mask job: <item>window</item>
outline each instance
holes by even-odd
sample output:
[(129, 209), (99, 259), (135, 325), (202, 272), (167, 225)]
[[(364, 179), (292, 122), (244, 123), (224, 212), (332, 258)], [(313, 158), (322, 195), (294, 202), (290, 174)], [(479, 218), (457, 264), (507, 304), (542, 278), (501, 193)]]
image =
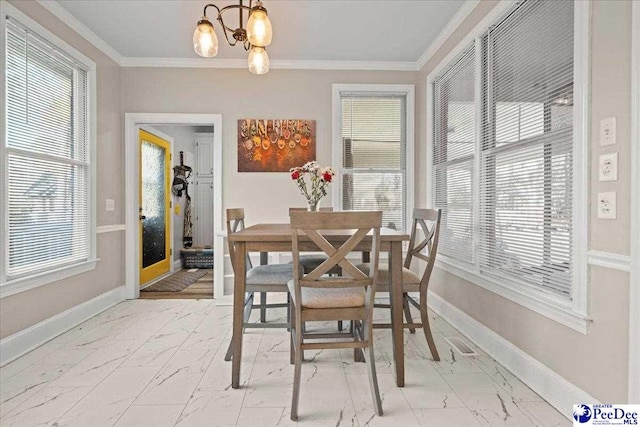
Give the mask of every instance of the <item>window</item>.
[(91, 200), (90, 195), (93, 169), (91, 148), (89, 89), (92, 64), (87, 60), (81, 63), (70, 51), (50, 42), (22, 22), (31, 22), (28, 18), (16, 19), (13, 13), (4, 12), (3, 59), (6, 114), (5, 119), (6, 138), (3, 142), (2, 156), (6, 171), (3, 181), (4, 226), (8, 233), (2, 235), (2, 244), (5, 250), (0, 281), (4, 286), (49, 273), (92, 262), (95, 257), (95, 250)]
[(575, 224), (576, 150), (585, 156), (575, 130), (587, 123), (574, 109), (574, 98), (586, 99), (586, 95), (574, 93), (574, 16), (577, 3), (528, 0), (519, 3), (500, 20), (463, 47), (460, 54), (429, 78), (432, 103), (431, 132), (432, 203), (443, 210), (440, 250), (445, 263), (461, 267), (475, 283), (491, 284), (491, 289), (520, 302), (529, 297), (563, 310), (585, 315), (584, 280), (579, 280), (575, 254), (576, 230), (582, 232), (582, 224)]
[(406, 230), (408, 206), (408, 195), (412, 193), (408, 181), (408, 163), (409, 137), (413, 132), (409, 127), (408, 117), (413, 113), (413, 87), (401, 87), (399, 91), (392, 88), (379, 87), (375, 90), (357, 85), (334, 85), (334, 106), (337, 99), (339, 105), (334, 114), (334, 121), (337, 125), (337, 134), (334, 138), (334, 164), (337, 168), (337, 185), (334, 189), (334, 206), (344, 210), (383, 210), (383, 226), (397, 230)]

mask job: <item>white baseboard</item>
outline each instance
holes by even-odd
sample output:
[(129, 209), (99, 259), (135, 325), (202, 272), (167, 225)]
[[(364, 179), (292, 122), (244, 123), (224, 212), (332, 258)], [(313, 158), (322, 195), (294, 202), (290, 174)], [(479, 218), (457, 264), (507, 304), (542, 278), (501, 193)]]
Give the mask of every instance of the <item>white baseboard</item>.
[(181, 259), (178, 259), (173, 261), (173, 271), (178, 271), (182, 269), (182, 264)]
[(125, 300), (125, 287), (121, 286), (78, 305), (0, 340), (0, 367), (16, 359), (94, 316), (122, 301)]
[(596, 399), (496, 333), (471, 317), (433, 292), (429, 290), (428, 303), (430, 308), (466, 336), (554, 407), (568, 419), (572, 419), (572, 409), (574, 404), (584, 403), (589, 404), (599, 404)]

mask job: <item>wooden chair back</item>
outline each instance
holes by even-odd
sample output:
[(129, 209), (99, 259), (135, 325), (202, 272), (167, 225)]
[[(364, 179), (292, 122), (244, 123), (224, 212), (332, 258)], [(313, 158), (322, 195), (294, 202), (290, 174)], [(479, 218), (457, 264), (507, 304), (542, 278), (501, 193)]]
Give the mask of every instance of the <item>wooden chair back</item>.
[[(421, 259), (427, 263), (421, 279), (421, 289), (426, 290), (435, 262), (438, 247), (441, 218), (441, 209), (425, 209), (415, 208), (413, 212), (413, 221), (408, 252), (405, 260), (404, 267), (410, 268), (412, 260), (415, 258)], [(418, 242), (418, 226), (425, 237)]]
[[(226, 210), (227, 219), (226, 220), (227, 235), (229, 236), (232, 234), (242, 230), (245, 228), (245, 214), (243, 208), (232, 208)], [(235, 266), (233, 262), (235, 259), (235, 244), (228, 239), (228, 248), (233, 270), (235, 271)], [(247, 254), (247, 260), (246, 262), (247, 270), (253, 268), (251, 261), (249, 256)]]
[[(296, 302), (301, 300), (301, 287), (332, 288), (357, 287), (365, 287), (371, 296), (371, 305), (373, 301), (373, 284), (377, 278), (380, 246), (380, 230), (382, 222), (382, 211), (321, 212), (291, 211), (290, 215), (292, 234), (292, 247), (294, 272), (295, 292)], [(300, 240), (305, 237), (312, 241), (319, 249), (327, 255), (327, 259), (316, 268), (307, 274), (300, 271), (299, 262), (300, 253), (299, 248)], [(371, 232), (372, 234), (371, 262), (372, 268), (367, 276), (345, 257)], [(332, 231), (354, 230), (353, 235), (337, 248), (327, 240)], [(342, 276), (334, 277), (322, 277), (337, 265), (342, 268)]]

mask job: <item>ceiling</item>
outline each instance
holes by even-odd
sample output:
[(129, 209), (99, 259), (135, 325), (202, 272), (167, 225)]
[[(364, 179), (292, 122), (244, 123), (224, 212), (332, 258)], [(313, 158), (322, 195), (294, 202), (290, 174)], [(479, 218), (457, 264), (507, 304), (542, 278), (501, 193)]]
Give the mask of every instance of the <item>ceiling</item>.
[[(273, 26), (273, 42), (267, 49), (271, 59), (295, 61), (377, 61), (416, 62), (465, 2), (465, 0), (332, 0), (263, 0)], [(192, 46), (193, 31), (207, 1), (161, 0), (58, 0), (58, 4), (116, 51), (123, 58), (159, 58), (190, 59), (197, 58)], [(214, 21), (216, 10), (210, 7), (207, 11), (221, 43), (217, 58), (230, 59), (246, 59), (246, 52), (240, 47), (231, 47), (226, 44), (218, 23)], [(238, 22), (237, 11), (229, 11), (224, 14), (226, 26), (236, 27)], [(216, 5), (221, 8), (237, 1), (216, 1)]]

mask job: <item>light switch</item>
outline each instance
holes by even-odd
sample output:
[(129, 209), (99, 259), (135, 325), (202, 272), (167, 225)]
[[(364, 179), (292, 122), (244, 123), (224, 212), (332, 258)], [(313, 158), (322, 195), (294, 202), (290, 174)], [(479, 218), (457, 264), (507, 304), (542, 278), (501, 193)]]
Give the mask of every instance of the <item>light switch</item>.
[(114, 211), (115, 207), (115, 204), (114, 199), (106, 199), (106, 211)]
[(618, 177), (618, 152), (611, 153), (605, 154), (599, 156), (599, 181), (617, 181)]
[(612, 145), (616, 143), (616, 117), (610, 117), (600, 121), (600, 146)]
[(597, 217), (600, 219), (616, 219), (616, 192), (604, 192), (602, 193), (598, 193), (598, 208)]

